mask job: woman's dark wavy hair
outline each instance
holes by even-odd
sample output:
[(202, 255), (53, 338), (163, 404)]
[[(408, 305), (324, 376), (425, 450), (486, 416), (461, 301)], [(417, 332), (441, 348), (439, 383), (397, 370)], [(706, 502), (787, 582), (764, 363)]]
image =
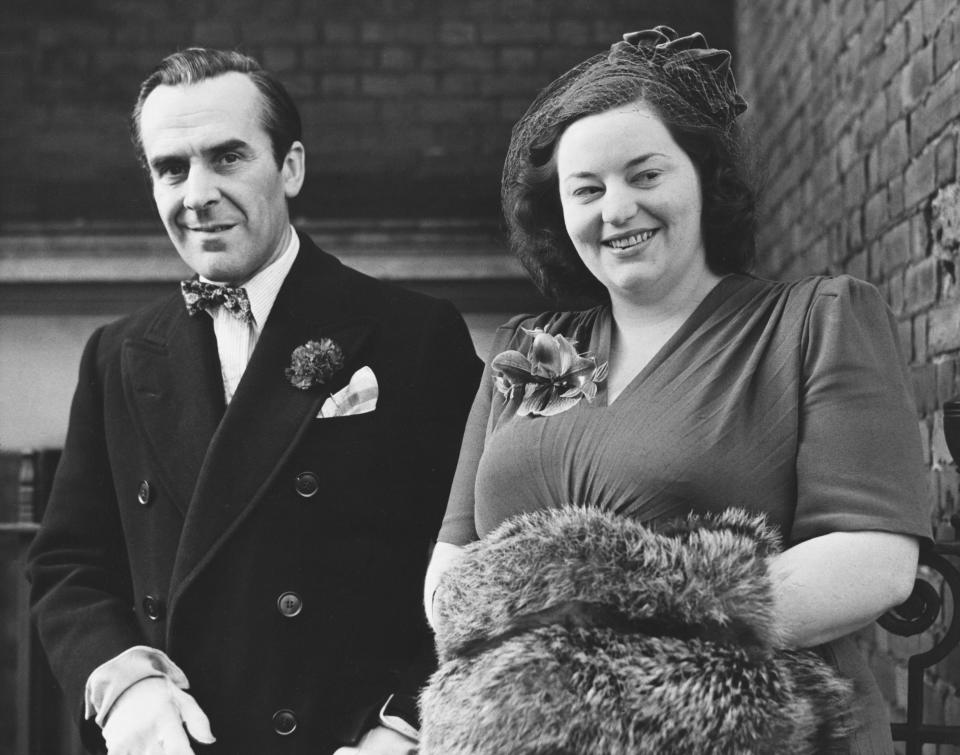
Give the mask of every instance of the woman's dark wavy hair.
[[(639, 55), (610, 55), (603, 53), (584, 61), (543, 90), (515, 126), (503, 172), (501, 198), (510, 246), (542, 293), (557, 300), (586, 298), (603, 301), (609, 298), (605, 288), (585, 267), (567, 234), (561, 209), (555, 154), (560, 137), (575, 120), (640, 100), (660, 117), (674, 139), (697, 168), (703, 195), (702, 226), (708, 266), (714, 273), (746, 272), (752, 265), (755, 252), (756, 198), (744, 164), (740, 133), (734, 121), (735, 113), (712, 113), (703, 97), (704, 83), (688, 73), (665, 73), (662, 67)], [(741, 109), (746, 106), (737, 94)]]
[(150, 93), (160, 85), (173, 86), (192, 84), (233, 72), (246, 74), (258, 90), (262, 98), (260, 120), (270, 139), (273, 154), (277, 164), (281, 166), (292, 144), (302, 138), (302, 123), (297, 107), (282, 83), (266, 70), (253, 58), (240, 52), (205, 48), (189, 48), (167, 56), (142, 83), (130, 119), (131, 136), (139, 161), (147, 168), (142, 141), (140, 125), (143, 105)]

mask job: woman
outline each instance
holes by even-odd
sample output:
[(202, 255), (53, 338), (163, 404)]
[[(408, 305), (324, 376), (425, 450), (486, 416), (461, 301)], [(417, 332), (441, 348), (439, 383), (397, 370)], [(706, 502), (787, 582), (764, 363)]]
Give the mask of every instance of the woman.
[[(709, 50), (699, 33), (680, 39), (672, 29), (659, 27), (631, 35), (562, 76), (541, 94), (515, 128), (503, 178), (502, 198), (512, 246), (544, 293), (560, 296), (595, 295), (602, 303), (591, 309), (514, 319), (501, 328), (467, 428), (452, 495), (426, 580), (427, 611), (439, 579), (465, 546), (515, 514), (576, 502), (651, 521), (719, 511), (734, 504), (767, 515), (787, 547), (769, 563), (777, 630), (785, 648), (825, 647), (823, 652), (855, 685), (860, 713), (851, 752), (892, 752), (889, 727), (878, 690), (848, 635), (906, 599), (913, 587), (919, 538), (929, 537), (928, 499), (917, 425), (891, 313), (873, 286), (840, 275), (777, 284), (746, 275), (753, 254), (754, 198), (741, 169), (735, 118), (747, 107), (735, 88), (727, 51)], [(525, 373), (519, 354), (543, 353), (544, 332), (571, 341), (587, 369), (549, 383)]]

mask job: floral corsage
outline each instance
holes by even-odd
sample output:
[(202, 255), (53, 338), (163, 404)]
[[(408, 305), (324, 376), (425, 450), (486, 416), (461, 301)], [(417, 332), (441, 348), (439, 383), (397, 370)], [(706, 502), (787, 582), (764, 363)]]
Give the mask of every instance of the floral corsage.
[(494, 357), (492, 365), (496, 387), (509, 401), (522, 392), (523, 397), (517, 412), (517, 416), (552, 416), (573, 407), (584, 397), (590, 403), (597, 394), (597, 386), (607, 377), (607, 363), (598, 366), (595, 358), (589, 351), (579, 355), (574, 347), (575, 343), (560, 335), (551, 335), (540, 329), (530, 330), (523, 328), (524, 332), (535, 337), (526, 355), (516, 350), (507, 350)]
[(291, 357), (291, 366), (285, 369), (285, 374), (293, 386), (302, 390), (307, 390), (316, 385), (321, 385), (326, 382), (343, 367), (343, 353), (341, 347), (336, 342), (329, 338), (322, 338), (318, 341), (310, 341), (294, 350)]

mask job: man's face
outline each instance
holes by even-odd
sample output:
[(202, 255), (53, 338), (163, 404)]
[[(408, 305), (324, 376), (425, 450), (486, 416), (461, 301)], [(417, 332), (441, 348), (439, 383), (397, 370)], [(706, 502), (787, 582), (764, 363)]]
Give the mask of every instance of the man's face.
[(194, 84), (156, 87), (143, 102), (140, 124), (141, 138), (152, 181), (153, 193), (159, 215), (179, 255), (195, 271), (211, 281), (242, 284), (280, 255), (288, 239), (289, 218), (287, 199), (300, 193), (305, 167), (303, 144), (295, 141), (278, 168), (269, 136), (260, 121), (262, 98), (254, 83), (244, 74), (232, 72)]

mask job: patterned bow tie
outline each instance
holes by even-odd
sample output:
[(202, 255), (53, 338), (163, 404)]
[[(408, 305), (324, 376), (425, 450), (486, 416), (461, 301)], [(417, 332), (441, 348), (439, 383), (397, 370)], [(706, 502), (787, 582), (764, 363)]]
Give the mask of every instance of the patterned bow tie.
[(220, 286), (193, 279), (181, 281), (181, 290), (186, 306), (189, 315), (194, 316), (210, 307), (221, 306), (243, 323), (253, 323), (253, 317), (248, 296), (246, 291), (243, 287)]

